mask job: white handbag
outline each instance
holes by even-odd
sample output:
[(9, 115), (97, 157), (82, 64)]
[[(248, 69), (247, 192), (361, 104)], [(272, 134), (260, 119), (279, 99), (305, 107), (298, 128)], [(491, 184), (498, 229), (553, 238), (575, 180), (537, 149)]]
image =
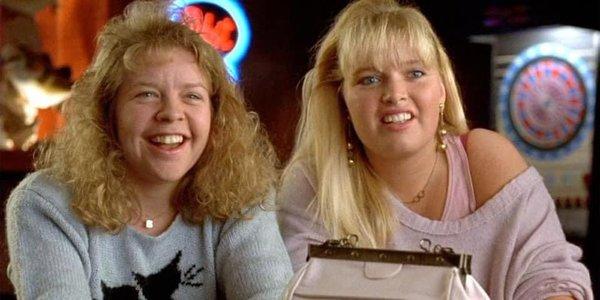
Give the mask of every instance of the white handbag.
[[(430, 252), (414, 252), (374, 249), (355, 248), (356, 236), (351, 236), (340, 240), (330, 240), (321, 245), (309, 245), (309, 258), (307, 264), (295, 274), (288, 287), (285, 298), (297, 300), (304, 299), (415, 299), (421, 300), (434, 299), (489, 299), (486, 293), (470, 274), (471, 255), (454, 253), (451, 249), (437, 246)], [(421, 243), (422, 249), (430, 241), (423, 239)]]

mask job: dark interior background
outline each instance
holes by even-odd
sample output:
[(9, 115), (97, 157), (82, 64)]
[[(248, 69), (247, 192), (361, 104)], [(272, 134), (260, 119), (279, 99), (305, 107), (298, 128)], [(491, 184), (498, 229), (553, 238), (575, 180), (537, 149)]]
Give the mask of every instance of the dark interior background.
[[(349, 1), (345, 0), (298, 0), (286, 1), (264, 0), (244, 0), (244, 5), (251, 23), (253, 34), (251, 49), (243, 64), (240, 84), (251, 107), (258, 112), (268, 131), (282, 161), (287, 159), (293, 146), (295, 126), (298, 118), (300, 83), (312, 60), (312, 47), (325, 32), (335, 16)], [(412, 3), (419, 7), (430, 20), (444, 43), (453, 62), (472, 127), (490, 128), (490, 60), (491, 48), (486, 45), (469, 43), (469, 35), (502, 33), (544, 25), (572, 25), (600, 31), (600, 1), (580, 0), (565, 1), (523, 0), (442, 1), (428, 0), (417, 0)], [(29, 153), (14, 153), (2, 152), (0, 162), (0, 201), (4, 201), (15, 184), (31, 169)], [(597, 284), (600, 268), (593, 254), (600, 253), (593, 242), (598, 235), (598, 221), (600, 217), (598, 203), (599, 170), (597, 155), (594, 161), (590, 207), (591, 213), (588, 243), (585, 247), (586, 261)], [(11, 297), (12, 290), (4, 272), (8, 257), (4, 243), (4, 209), (0, 213), (2, 229), (0, 236), (0, 298)], [(111, 14), (119, 13), (129, 1), (107, 1)], [(595, 153), (598, 153), (598, 139), (595, 139)], [(600, 127), (597, 120), (596, 133)]]
[[(345, 0), (268, 1), (264, 0), (243, 1), (252, 24), (254, 33), (252, 47), (243, 65), (241, 84), (248, 100), (258, 112), (268, 129), (282, 159), (287, 159), (293, 143), (293, 130), (299, 109), (299, 90), (302, 77), (309, 67), (313, 54), (312, 47), (326, 31), (336, 15), (349, 1)], [(470, 43), (468, 38), (472, 35), (502, 33), (545, 25), (571, 25), (598, 30), (600, 21), (600, 5), (598, 1), (575, 0), (567, 3), (560, 1), (491, 1), (448, 1), (419, 0), (403, 2), (418, 6), (429, 19), (444, 43), (453, 62), (472, 127), (490, 127), (490, 63), (491, 46)]]

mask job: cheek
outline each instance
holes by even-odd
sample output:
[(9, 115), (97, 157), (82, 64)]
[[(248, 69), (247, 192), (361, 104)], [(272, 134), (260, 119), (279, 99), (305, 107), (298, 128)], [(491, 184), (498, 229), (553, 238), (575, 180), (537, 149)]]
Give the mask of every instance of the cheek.
[(117, 141), (122, 145), (132, 143), (136, 138), (140, 137), (143, 130), (145, 124), (147, 124), (150, 113), (141, 109), (125, 105), (126, 106), (117, 107), (116, 119), (117, 137)]
[(374, 132), (377, 125), (377, 120), (374, 116), (376, 115), (376, 105), (371, 105), (373, 101), (367, 101), (371, 99), (366, 99), (362, 98), (361, 101), (357, 101), (347, 102), (347, 105), (351, 120), (352, 126), (354, 133), (359, 140), (363, 143), (369, 143), (368, 141), (374, 136)]
[(436, 121), (436, 127), (440, 114), (441, 110), (440, 107), (440, 103), (445, 103), (446, 98), (445, 89), (441, 83), (440, 84), (437, 89), (434, 89), (433, 94), (431, 97), (435, 100), (432, 104), (432, 116)]
[(431, 101), (425, 105), (420, 108), (421, 112), (420, 123), (425, 131), (429, 133), (432, 133), (437, 131), (439, 123), (439, 114), (440, 110), (438, 101)]
[(438, 79), (433, 87), (427, 89), (431, 91), (430, 99), (434, 99), (439, 103), (437, 104), (445, 102), (446, 95), (445, 90), (445, 88), (441, 79)]
[(434, 94), (435, 100), (436, 98), (439, 106), (439, 103), (444, 103), (445, 101), (445, 89), (441, 85), (436, 91), (435, 96)]
[(125, 112), (123, 107), (122, 106), (118, 106), (114, 109), (116, 110), (114, 116), (114, 122), (116, 137), (117, 142), (122, 145), (123, 143), (123, 139), (127, 134), (127, 129), (129, 126), (127, 123), (127, 118), (124, 117), (126, 112)]
[(349, 97), (345, 99), (346, 106), (351, 117), (353, 121), (357, 122), (358, 121), (362, 122), (364, 118), (367, 119), (369, 115), (373, 112), (377, 110), (378, 101), (376, 96), (371, 93), (356, 93)]
[(200, 135), (203, 139), (207, 138), (210, 132), (212, 123), (212, 112), (210, 108), (204, 108), (204, 109), (190, 113), (193, 117), (192, 122), (193, 129), (197, 135)]

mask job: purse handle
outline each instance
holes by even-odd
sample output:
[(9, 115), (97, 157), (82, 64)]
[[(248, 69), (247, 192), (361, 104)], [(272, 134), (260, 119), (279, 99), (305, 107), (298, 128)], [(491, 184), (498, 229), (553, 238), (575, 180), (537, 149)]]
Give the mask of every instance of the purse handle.
[(468, 254), (458, 254), (454, 252), (452, 248), (436, 245), (431, 248), (432, 242), (427, 239), (420, 240), (420, 248), (426, 252), (421, 252), (390, 250), (381, 249), (359, 248), (355, 247), (358, 241), (358, 236), (352, 234), (340, 239), (327, 240), (323, 244), (317, 245), (313, 244), (309, 245), (309, 257), (358, 261), (420, 265), (450, 267), (454, 267), (458, 268), (462, 278), (463, 276), (471, 273), (471, 262), (472, 256)]

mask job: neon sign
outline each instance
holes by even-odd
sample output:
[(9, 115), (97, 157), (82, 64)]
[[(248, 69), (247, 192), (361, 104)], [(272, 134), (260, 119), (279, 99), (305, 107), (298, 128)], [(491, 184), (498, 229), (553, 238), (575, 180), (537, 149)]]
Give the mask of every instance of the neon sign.
[[(239, 66), (249, 49), (251, 37), (251, 32), (248, 19), (240, 3), (235, 0), (176, 0), (171, 5), (171, 11), (175, 12), (179, 9), (183, 8), (183, 12), (194, 21), (191, 25), (192, 29), (200, 34), (204, 40), (210, 44), (222, 54), (225, 63), (231, 76), (236, 80), (239, 78)], [(179, 21), (179, 15), (173, 13), (171, 18), (175, 21)]]

